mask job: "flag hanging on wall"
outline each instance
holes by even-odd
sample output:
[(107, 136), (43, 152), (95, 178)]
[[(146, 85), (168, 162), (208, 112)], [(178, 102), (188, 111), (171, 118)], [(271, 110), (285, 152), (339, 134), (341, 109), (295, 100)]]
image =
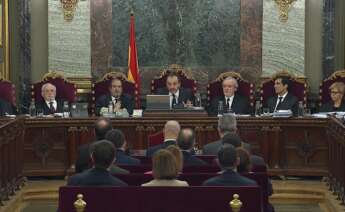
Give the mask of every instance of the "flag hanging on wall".
[(130, 36), (128, 54), (128, 80), (134, 83), (135, 85), (135, 96), (137, 101), (136, 102), (136, 108), (140, 108), (140, 83), (139, 68), (138, 63), (137, 52), (135, 34), (135, 23), (134, 16), (133, 12), (131, 12), (130, 19)]

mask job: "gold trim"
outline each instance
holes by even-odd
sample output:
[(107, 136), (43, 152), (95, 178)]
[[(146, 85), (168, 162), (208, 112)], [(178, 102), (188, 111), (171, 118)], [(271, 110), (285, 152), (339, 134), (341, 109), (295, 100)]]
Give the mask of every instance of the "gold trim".
[(214, 80), (209, 83), (209, 84), (213, 84), (214, 83), (223, 81), (224, 79), (228, 77), (232, 77), (236, 79), (237, 80), (238, 80), (248, 83), (252, 85), (253, 84), (248, 81), (244, 79), (243, 78), (240, 73), (232, 71), (228, 71), (223, 73), (222, 73)]
[(288, 21), (288, 14), (290, 9), (292, 5), (296, 0), (274, 0), (276, 3), (279, 9), (279, 20), (284, 23)]
[(74, 16), (79, 0), (60, 0), (60, 4), (61, 2), (64, 18), (64, 20), (67, 22), (71, 22), (73, 20)]
[(111, 70), (111, 71), (107, 73), (100, 79), (93, 84), (95, 84), (108, 80), (112, 79), (117, 78), (121, 80), (125, 81), (129, 83), (134, 84), (134, 83), (128, 80), (127, 76), (123, 73), (119, 71), (113, 70)]
[(299, 83), (307, 84), (305, 76), (297, 76), (294, 74), (289, 72), (288, 70), (284, 69), (280, 71), (279, 71), (272, 75), (268, 77), (267, 76), (261, 77), (261, 81), (260, 86), (262, 89), (263, 84), (268, 83), (266, 82), (272, 81), (278, 77), (281, 76), (289, 77), (290, 79)]
[(341, 78), (345, 78), (345, 68), (344, 70), (340, 70), (336, 71), (333, 73), (327, 78), (322, 81), (325, 82), (329, 80), (334, 80), (339, 77)]
[(3, 6), (2, 8), (3, 12), (3, 21), (2, 19), (3, 27), (1, 30), (2, 30), (0, 33), (2, 33), (2, 38), (0, 46), (3, 48), (3, 55), (4, 60), (2, 64), (1, 65), (1, 74), (0, 78), (7, 79), (5, 80), (10, 80), (10, 74), (9, 70), (10, 64), (9, 56), (10, 56), (9, 37), (9, 11), (8, 0), (2, 0)]
[(189, 80), (193, 80), (195, 79), (188, 74), (187, 74), (185, 69), (182, 65), (176, 64), (171, 64), (169, 65), (161, 71), (159, 75), (154, 77), (154, 79), (160, 79), (162, 78), (169, 73), (173, 72), (178, 74), (181, 75)]

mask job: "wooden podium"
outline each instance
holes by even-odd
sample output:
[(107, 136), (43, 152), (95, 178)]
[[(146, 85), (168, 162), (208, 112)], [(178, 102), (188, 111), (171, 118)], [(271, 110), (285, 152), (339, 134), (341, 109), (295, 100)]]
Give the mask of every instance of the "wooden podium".
[(172, 109), (170, 110), (145, 110), (143, 114), (143, 117), (185, 117), (206, 117), (208, 116), (207, 112), (203, 109)]

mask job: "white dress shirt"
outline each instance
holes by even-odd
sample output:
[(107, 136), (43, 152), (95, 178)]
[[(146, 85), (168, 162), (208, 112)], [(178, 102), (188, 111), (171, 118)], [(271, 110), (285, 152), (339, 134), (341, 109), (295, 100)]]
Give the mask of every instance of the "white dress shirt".
[[(170, 92), (169, 91), (170, 101), (170, 108), (172, 108), (173, 96), (174, 95)], [(175, 94), (176, 104), (180, 103), (178, 101), (179, 94), (179, 90), (177, 90)]]
[(282, 102), (283, 102), (288, 93), (287, 91), (284, 95), (280, 96), (279, 95), (278, 96), (274, 110), (275, 112), (278, 105), (279, 101), (279, 99), (281, 97), (282, 97), (281, 103)]
[(49, 109), (50, 107), (50, 102), (53, 102), (53, 106), (55, 111), (57, 111), (57, 101), (55, 100), (51, 101), (45, 101)]
[(234, 95), (230, 97), (226, 97), (225, 95), (225, 104), (227, 104), (229, 98), (229, 108), (227, 109), (231, 109), (232, 103), (233, 103)]

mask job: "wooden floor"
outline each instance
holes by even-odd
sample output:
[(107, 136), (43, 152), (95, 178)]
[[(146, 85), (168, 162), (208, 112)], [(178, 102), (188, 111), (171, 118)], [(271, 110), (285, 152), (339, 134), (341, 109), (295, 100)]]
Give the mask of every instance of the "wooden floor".
[[(276, 212), (336, 212), (345, 211), (345, 207), (341, 205), (331, 193), (327, 189), (325, 183), (318, 180), (293, 180), (290, 179), (286, 180), (272, 180), (274, 193), (270, 199), (270, 202), (274, 205)], [(60, 180), (37, 180), (33, 181), (29, 181), (26, 186), (11, 199), (11, 201), (5, 203), (5, 206), (0, 208), (0, 212), (56, 212), (58, 196), (58, 190), (59, 186), (64, 185), (66, 181)]]

